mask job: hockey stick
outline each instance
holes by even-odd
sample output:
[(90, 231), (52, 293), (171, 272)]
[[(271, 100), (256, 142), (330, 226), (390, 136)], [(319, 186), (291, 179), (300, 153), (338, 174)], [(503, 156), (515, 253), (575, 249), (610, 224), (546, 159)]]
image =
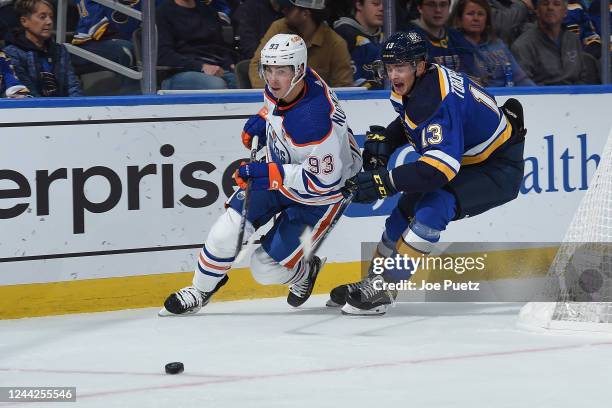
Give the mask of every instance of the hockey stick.
[(344, 199), (338, 211), (321, 237), (313, 244), (312, 239), (312, 229), (308, 225), (300, 237), (300, 241), (302, 245), (305, 262), (309, 262), (319, 248), (326, 239), (353, 200), (354, 196), (354, 192), (348, 189)]
[[(252, 178), (247, 181), (247, 186), (245, 190), (245, 194), (244, 201), (241, 213), (241, 219), (240, 223), (234, 262), (240, 262), (246, 251), (243, 251), (244, 245), (243, 241), (244, 237), (247, 219), (247, 213), (250, 203), (250, 195), (252, 182)], [(258, 144), (258, 136), (254, 135), (251, 141), (251, 146), (250, 159), (249, 163), (254, 163), (256, 159)]]

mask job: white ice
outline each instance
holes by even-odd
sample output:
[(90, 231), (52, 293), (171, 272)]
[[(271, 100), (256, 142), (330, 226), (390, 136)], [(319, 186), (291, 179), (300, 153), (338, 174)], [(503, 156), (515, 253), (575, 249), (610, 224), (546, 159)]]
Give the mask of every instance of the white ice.
[[(87, 407), (238, 407), (381, 407), (390, 404), (405, 407), (467, 407), (471, 408), (512, 407), (610, 407), (609, 391), (612, 384), (612, 337), (531, 333), (515, 328), (519, 304), (399, 304), (383, 317), (347, 317), (323, 306), (327, 296), (314, 296), (303, 308), (292, 310), (283, 298), (213, 303), (196, 316), (159, 318), (156, 309), (149, 309), (0, 321), (0, 386), (77, 386), (77, 402), (58, 404), (4, 404), (0, 406)], [(165, 375), (164, 364), (179, 360), (185, 364), (185, 372), (178, 375)]]

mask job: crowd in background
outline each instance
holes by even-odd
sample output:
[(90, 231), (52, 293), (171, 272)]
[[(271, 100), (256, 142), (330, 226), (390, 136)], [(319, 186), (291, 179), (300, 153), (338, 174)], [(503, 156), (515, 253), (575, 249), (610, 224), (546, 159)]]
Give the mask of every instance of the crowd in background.
[[(333, 87), (362, 86), (373, 90), (383, 86), (374, 63), (379, 57), (383, 38), (384, 0), (156, 0), (157, 66), (158, 89), (173, 90), (244, 88), (260, 88), (265, 85), (258, 75), (259, 50), (276, 33), (295, 33), (303, 37), (308, 46), (308, 63)], [(396, 30), (416, 30), (427, 39), (429, 60), (467, 74), (484, 86), (519, 86), (596, 84), (600, 82), (600, 0), (396, 0)], [(106, 70), (99, 65), (70, 54), (66, 46), (55, 42), (55, 3), (50, 0), (0, 0), (0, 35), (4, 43), (0, 57), (1, 80), (0, 91), (3, 97), (104, 95), (140, 93), (139, 82)], [(139, 21), (91, 0), (70, 0), (67, 30), (72, 44), (130, 69), (139, 70), (141, 57), (141, 33)], [(140, 10), (141, 0), (119, 0), (125, 5)]]

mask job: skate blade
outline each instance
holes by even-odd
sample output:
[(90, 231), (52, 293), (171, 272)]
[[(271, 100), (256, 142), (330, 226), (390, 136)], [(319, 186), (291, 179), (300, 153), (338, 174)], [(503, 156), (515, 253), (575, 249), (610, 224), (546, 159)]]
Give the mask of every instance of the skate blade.
[(161, 307), (163, 308), (158, 312), (158, 316), (161, 317), (185, 317), (193, 315), (199, 312), (199, 310), (192, 311), (181, 314), (176, 314), (169, 312), (165, 307)]
[(332, 308), (336, 308), (344, 306), (344, 304), (340, 304), (335, 302), (331, 299), (330, 299), (326, 301), (326, 306)]
[(162, 309), (158, 311), (158, 316), (161, 317), (176, 316), (176, 315), (170, 312), (164, 307), (162, 307)]
[(361, 309), (357, 308), (347, 303), (342, 307), (341, 311), (343, 315), (366, 316), (384, 315), (387, 310), (387, 305), (381, 305), (369, 310)]
[(319, 269), (318, 274), (319, 274), (325, 265), (327, 261), (328, 258), (327, 257), (323, 257), (319, 259), (321, 259), (321, 265)]

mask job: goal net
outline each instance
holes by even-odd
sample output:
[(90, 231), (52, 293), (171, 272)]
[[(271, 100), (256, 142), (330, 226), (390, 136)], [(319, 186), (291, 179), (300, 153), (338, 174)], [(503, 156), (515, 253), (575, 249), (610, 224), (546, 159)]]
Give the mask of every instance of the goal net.
[(521, 309), (518, 323), (520, 327), (536, 329), (592, 331), (612, 332), (612, 131), (602, 153), (599, 165), (593, 177), (589, 188), (584, 196), (555, 257), (546, 278), (544, 298), (551, 302), (530, 302)]

